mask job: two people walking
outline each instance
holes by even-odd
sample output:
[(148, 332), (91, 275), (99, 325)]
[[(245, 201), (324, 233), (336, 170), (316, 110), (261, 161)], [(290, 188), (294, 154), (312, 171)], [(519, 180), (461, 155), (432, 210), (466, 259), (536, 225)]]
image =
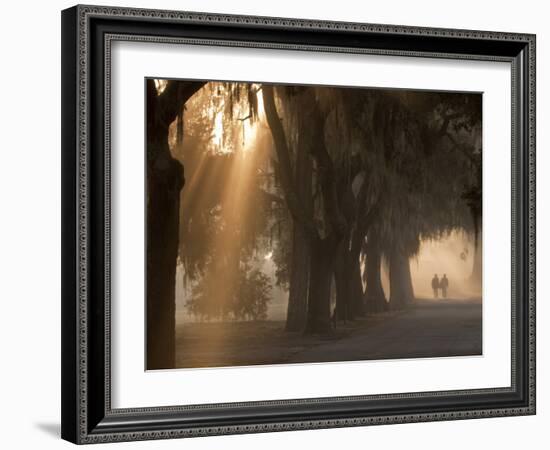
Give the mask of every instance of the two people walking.
[(439, 294), (439, 289), (441, 289), (442, 293), (442, 298), (446, 298), (447, 296), (447, 292), (449, 285), (449, 281), (445, 273), (441, 279), (439, 279), (437, 274), (434, 274), (434, 276), (431, 283), (434, 294), (434, 298), (438, 300)]

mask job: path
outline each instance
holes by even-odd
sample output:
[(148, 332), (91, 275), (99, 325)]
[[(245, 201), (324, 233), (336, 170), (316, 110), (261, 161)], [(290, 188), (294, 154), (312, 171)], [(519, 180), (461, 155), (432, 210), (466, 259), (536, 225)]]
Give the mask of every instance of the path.
[(284, 333), (284, 322), (267, 321), (263, 322), (191, 323), (179, 324), (176, 338), (177, 352), (177, 367), (212, 367), (246, 365), (320, 362), (475, 355), (480, 355), (482, 349), (481, 302), (473, 300), (417, 300), (414, 306), (404, 311), (383, 313), (356, 320), (347, 324), (339, 323), (332, 336), (305, 336), (300, 333)]
[(438, 302), (430, 301), (417, 301), (415, 307), (371, 327), (358, 330), (349, 337), (305, 350), (292, 356), (287, 362), (301, 362), (382, 359), (411, 358), (445, 356), (479, 355), (482, 350), (481, 303), (472, 301), (442, 300)]

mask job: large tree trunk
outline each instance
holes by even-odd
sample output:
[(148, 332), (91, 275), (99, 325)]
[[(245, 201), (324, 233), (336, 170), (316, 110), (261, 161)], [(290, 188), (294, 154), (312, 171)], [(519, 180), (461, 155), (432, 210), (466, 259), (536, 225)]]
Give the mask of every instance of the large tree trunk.
[(482, 209), (482, 191), (481, 184), (482, 178), (481, 159), (474, 159), (473, 162), (478, 174), (479, 185), (471, 187), (471, 189), (465, 194), (463, 196), (466, 200), (470, 210), (474, 228), (474, 258), (471, 275), (469, 280), (472, 287), (481, 289), (482, 279), (482, 228), (483, 224)]
[(387, 304), (381, 281), (381, 252), (377, 233), (373, 229), (368, 235), (366, 246), (366, 279), (365, 302), (366, 313), (378, 313), (387, 310)]
[(340, 244), (339, 255), (336, 268), (337, 290), (337, 300), (338, 318), (352, 320), (357, 316), (361, 317), (366, 314), (361, 269), (360, 256), (366, 235), (378, 213), (380, 205), (380, 198), (370, 207), (366, 206), (367, 183), (363, 182), (356, 197), (351, 189), (347, 204), (348, 222), (355, 221), (355, 226), (352, 230)]
[(350, 249), (348, 253), (348, 281), (350, 300), (349, 302), (354, 316), (362, 317), (366, 314), (363, 296), (363, 289), (361, 272), (360, 259), (361, 248), (364, 241), (364, 231), (358, 227), (354, 231)]
[(349, 247), (349, 241), (345, 238), (340, 244), (336, 261), (335, 274), (337, 289), (337, 317), (341, 320), (354, 320), (357, 316), (361, 317), (365, 315), (360, 263), (359, 259), (360, 251), (360, 247), (354, 238), (350, 249)]
[(286, 331), (303, 331), (306, 324), (309, 276), (310, 256), (310, 245), (302, 227), (299, 223), (294, 222), (293, 227), (293, 239), (292, 254), (291, 273), (289, 289), (289, 295), (286, 324)]
[[(297, 220), (293, 220), (293, 241), (291, 271), (286, 326), (286, 331), (303, 331), (306, 325), (307, 315), (307, 307), (310, 255), (310, 247), (309, 238), (303, 224)], [(310, 217), (312, 210), (312, 161), (307, 148), (307, 143), (302, 136), (298, 141), (295, 168), (295, 183), (297, 194), (306, 214)]]
[(272, 135), (277, 157), (279, 179), (289, 211), (294, 221), (300, 223), (307, 235), (312, 237), (317, 236), (317, 230), (310, 211), (303, 203), (297, 187), (296, 178), (298, 172), (293, 170), (292, 166), (291, 153), (283, 125), (276, 109), (273, 85), (262, 85), (265, 115)]
[(297, 189), (286, 134), (276, 108), (273, 87), (265, 83), (262, 87), (266, 117), (275, 145), (281, 185), (290, 214), (303, 228), (310, 244), (310, 267), (308, 297), (308, 308), (306, 333), (321, 333), (330, 332), (330, 290), (333, 272), (333, 266), (337, 247), (347, 230), (347, 223), (339, 208), (336, 176), (333, 162), (325, 144), (324, 131), (325, 118), (318, 109), (313, 89), (304, 90), (303, 99), (304, 115), (308, 116), (309, 131), (311, 138), (307, 148), (311, 157), (316, 161), (317, 179), (321, 189), (324, 213), (330, 227), (329, 235), (321, 239), (311, 211), (305, 207)]
[(390, 308), (396, 310), (402, 309), (411, 304), (414, 300), (414, 293), (412, 283), (409, 258), (405, 253), (397, 249), (393, 249), (390, 254), (390, 266), (389, 270), (390, 282)]
[(360, 266), (359, 255), (350, 251), (348, 254), (346, 277), (345, 283), (346, 283), (348, 300), (347, 301), (348, 306), (347, 309), (347, 319), (352, 320), (356, 317), (363, 317), (365, 314), (365, 309), (363, 299), (363, 290), (361, 276), (361, 270)]
[(323, 334), (331, 332), (330, 307), (330, 299), (332, 278), (334, 269), (334, 263), (336, 250), (336, 246), (332, 243), (330, 238), (316, 239), (313, 244), (311, 250), (308, 307), (306, 333), (315, 334), (319, 333)]
[(344, 256), (343, 252), (339, 250), (337, 253), (334, 272), (334, 276), (336, 291), (336, 305), (335, 312), (337, 320), (346, 321), (347, 319), (347, 291), (346, 280), (345, 265), (343, 261)]
[(154, 369), (173, 368), (175, 355), (175, 284), (176, 264), (178, 248), (179, 210), (179, 194), (184, 182), (182, 165), (176, 160), (170, 159), (159, 167), (152, 163), (148, 169), (147, 236), (147, 369)]
[(338, 320), (346, 321), (354, 319), (352, 299), (350, 286), (349, 261), (348, 263), (349, 253), (346, 243), (347, 243), (349, 239), (344, 239), (340, 244), (336, 256), (334, 272), (336, 287), (336, 316)]
[(482, 283), (482, 246), (481, 233), (480, 236), (477, 240), (474, 251), (474, 259), (472, 268), (472, 272), (470, 277), (470, 281), (473, 287), (481, 287)]
[(157, 96), (154, 80), (147, 80), (147, 229), (146, 233), (147, 245), (146, 279), (147, 311), (147, 354), (146, 365), (147, 369), (173, 368), (175, 364), (175, 281), (179, 236), (180, 192), (185, 182), (182, 164), (171, 156), (168, 141), (168, 132), (170, 124), (174, 121), (188, 99), (203, 86), (204, 82), (169, 82), (163, 93)]

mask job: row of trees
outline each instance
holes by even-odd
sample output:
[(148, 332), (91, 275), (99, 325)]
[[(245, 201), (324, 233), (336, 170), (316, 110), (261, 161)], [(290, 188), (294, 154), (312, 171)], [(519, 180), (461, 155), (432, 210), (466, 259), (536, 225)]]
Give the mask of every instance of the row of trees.
[[(282, 188), (293, 222), (293, 251), (287, 329), (294, 331), (304, 329), (309, 332), (327, 332), (330, 328), (330, 287), (332, 278), (336, 282), (338, 319), (347, 319), (388, 308), (403, 308), (414, 299), (409, 261), (418, 251), (421, 239), (438, 238), (454, 229), (461, 228), (474, 232), (477, 243), (481, 221), (481, 98), (477, 95), (380, 90), (366, 90), (317, 87), (276, 87), (264, 85), (262, 89), (266, 116), (274, 140)], [(390, 298), (386, 302), (380, 279), (381, 258), (388, 262), (390, 283)], [(319, 186), (320, 195), (316, 197), (308, 187)], [(366, 260), (366, 268), (361, 268), (362, 254)]]
[[(348, 320), (372, 312), (404, 307), (414, 299), (409, 264), (423, 239), (435, 239), (457, 228), (473, 233), (477, 246), (481, 223), (481, 99), (479, 95), (303, 86), (274, 86), (267, 84), (181, 82), (170, 81), (161, 85), (149, 79), (147, 86), (148, 197), (147, 202), (147, 328), (148, 368), (173, 367), (175, 270), (178, 252), (188, 278), (194, 282), (188, 309), (201, 317), (265, 318), (270, 282), (254, 265), (255, 258), (272, 249), (278, 283), (288, 286), (289, 297), (286, 329), (324, 334), (331, 329), (331, 284), (336, 284), (336, 317)], [(243, 155), (245, 123), (257, 123), (252, 152)], [(381, 282), (381, 262), (385, 260), (389, 269), (390, 299), (385, 298)], [(188, 180), (184, 182), (182, 161)]]

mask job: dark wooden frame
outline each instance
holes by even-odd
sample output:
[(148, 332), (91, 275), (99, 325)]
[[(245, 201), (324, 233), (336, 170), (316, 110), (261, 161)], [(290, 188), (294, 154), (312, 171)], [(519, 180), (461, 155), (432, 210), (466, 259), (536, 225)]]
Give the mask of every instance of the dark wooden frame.
[[(62, 12), (62, 437), (76, 443), (86, 443), (349, 426), (535, 414), (535, 35), (520, 34), (240, 16), (88, 6), (76, 6)], [(112, 409), (110, 399), (110, 312), (109, 221), (110, 43), (114, 40), (135, 40), (160, 43), (177, 42), (218, 45), (463, 59), (509, 61), (512, 66), (512, 343), (512, 384), (504, 388), (307, 399), (226, 404), (126, 409)]]

